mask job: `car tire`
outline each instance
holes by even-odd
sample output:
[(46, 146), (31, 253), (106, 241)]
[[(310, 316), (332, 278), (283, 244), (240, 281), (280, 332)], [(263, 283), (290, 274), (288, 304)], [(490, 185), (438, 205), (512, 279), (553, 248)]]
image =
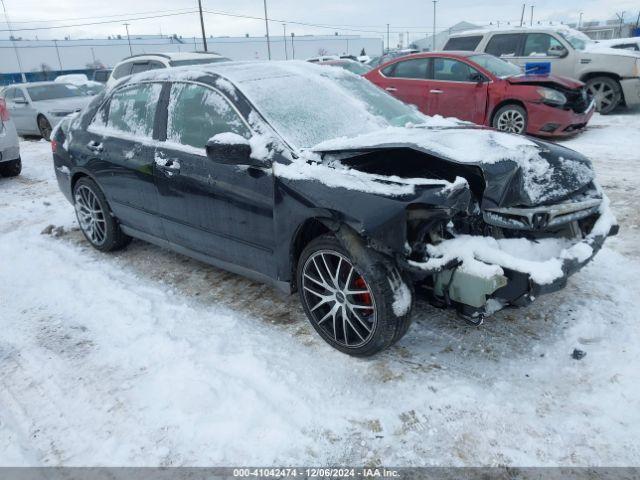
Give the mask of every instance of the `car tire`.
[(503, 106), (497, 110), (493, 117), (492, 126), (497, 130), (509, 133), (523, 134), (527, 132), (528, 124), (528, 116), (526, 111), (522, 106), (515, 104), (509, 104)]
[(13, 177), (17, 176), (21, 173), (22, 167), (21, 160), (20, 158), (7, 162), (0, 163), (0, 175), (6, 177)]
[(305, 248), (300, 256), (296, 274), (297, 286), (303, 308), (312, 326), (324, 340), (339, 351), (354, 356), (369, 356), (384, 350), (402, 338), (410, 326), (413, 297), (412, 290), (402, 278), (396, 268), (364, 252), (356, 266), (348, 252), (336, 238), (330, 235), (323, 235), (311, 241)]
[(37, 120), (38, 129), (41, 135), (45, 140), (50, 141), (51, 134), (52, 132), (52, 128), (50, 123), (47, 118), (43, 115), (38, 115)]
[(618, 81), (609, 77), (596, 77), (586, 81), (586, 88), (589, 93), (596, 101), (596, 110), (600, 113), (604, 115), (611, 113), (622, 101), (622, 90)]
[(76, 212), (76, 216), (82, 232), (85, 237), (94, 248), (104, 252), (118, 250), (130, 243), (131, 238), (123, 233), (116, 219), (113, 215), (104, 194), (95, 182), (87, 177), (83, 177), (76, 182), (73, 191), (74, 207)]

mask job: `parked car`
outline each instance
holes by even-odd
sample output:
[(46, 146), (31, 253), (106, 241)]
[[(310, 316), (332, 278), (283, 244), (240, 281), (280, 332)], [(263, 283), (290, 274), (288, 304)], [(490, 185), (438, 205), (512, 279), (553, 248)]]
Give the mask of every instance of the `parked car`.
[(306, 315), (320, 336), (339, 351), (354, 355), (371, 355), (400, 340), (410, 325), (414, 289), (440, 305), (453, 307), (475, 324), (502, 306), (527, 304), (542, 293), (563, 288), (568, 276), (587, 263), (617, 226), (587, 158), (561, 146), (457, 122), (427, 117), (354, 74), (299, 61), (221, 63), (135, 75), (102, 94), (65, 129), (57, 129), (52, 144), (54, 169), (61, 191), (74, 206), (81, 230), (90, 244), (104, 252), (124, 247), (133, 236), (292, 292), (297, 290)]
[(50, 81), (15, 84), (4, 88), (0, 93), (0, 97), (4, 98), (19, 135), (39, 135), (48, 140), (52, 130), (65, 116), (79, 111), (87, 105), (93, 97), (85, 95), (77, 86), (71, 84)]
[(330, 60), (318, 62), (319, 65), (323, 65), (334, 66), (338, 67), (359, 75), (364, 75), (371, 71), (371, 67), (354, 60), (346, 59), (340, 59), (338, 60)]
[(58, 76), (53, 80), (57, 83), (68, 83), (77, 86), (83, 94), (90, 96), (96, 95), (102, 91), (106, 86), (102, 83), (91, 80), (89, 80), (85, 74), (67, 74)]
[(334, 60), (338, 60), (341, 58), (337, 55), (320, 55), (322, 56), (311, 57), (305, 60), (308, 62), (314, 63), (323, 62)]
[(604, 40), (597, 40), (597, 46), (601, 46), (606, 48), (621, 49), (627, 50), (635, 52), (640, 52), (640, 37), (632, 37), (628, 38), (624, 38)]
[(421, 52), (416, 49), (401, 49), (399, 50), (395, 50), (389, 51), (380, 56), (375, 56), (365, 63), (372, 68), (376, 67), (397, 58)]
[(0, 98), (0, 176), (11, 177), (19, 175), (22, 167), (21, 162), (19, 144), (19, 139), (15, 127), (5, 103), (4, 99)]
[(582, 82), (552, 75), (524, 75), (520, 68), (491, 55), (471, 52), (442, 52), (416, 54), (395, 60), (371, 71), (365, 77), (397, 98), (414, 105), (425, 114), (457, 118), (511, 133), (526, 133), (542, 136), (563, 136), (575, 134), (585, 128), (594, 111), (594, 104)]
[(172, 67), (185, 66), (228, 61), (229, 59), (215, 53), (197, 52), (169, 52), (165, 53), (160, 53), (140, 54), (127, 57), (117, 64), (112, 71), (107, 83), (108, 86), (112, 85), (118, 80), (127, 76), (145, 71)]
[(550, 73), (576, 79), (586, 83), (588, 91), (595, 98), (597, 111), (604, 114), (610, 113), (619, 105), (631, 106), (640, 104), (640, 57), (629, 51), (610, 48), (598, 47), (596, 43), (581, 32), (563, 26), (551, 27), (537, 28), (516, 28), (497, 30), (477, 30), (451, 35), (443, 50), (462, 50), (488, 53), (505, 59), (526, 69), (549, 69)]
[(92, 78), (94, 81), (102, 83), (106, 83), (111, 75), (112, 69), (100, 69), (94, 71)]

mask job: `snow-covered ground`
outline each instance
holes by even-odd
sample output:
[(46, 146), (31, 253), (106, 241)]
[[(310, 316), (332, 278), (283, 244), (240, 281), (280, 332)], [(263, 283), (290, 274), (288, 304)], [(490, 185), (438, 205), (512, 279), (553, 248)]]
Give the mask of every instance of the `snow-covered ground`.
[[(71, 207), (56, 188), (48, 142), (22, 141), (23, 176), (0, 180), (0, 465), (226, 465), (234, 464), (498, 465), (627, 465), (640, 463), (640, 332), (638, 316), (640, 309), (640, 111), (596, 118), (586, 133), (563, 143), (590, 156), (622, 227), (619, 237), (609, 240), (594, 262), (573, 277), (564, 291), (543, 297), (527, 308), (499, 312), (479, 328), (467, 326), (453, 314), (419, 303), (411, 330), (397, 346), (371, 359), (354, 359), (332, 350), (312, 331), (295, 296), (285, 297), (270, 288), (138, 241), (116, 254), (102, 254), (90, 248), (78, 230)], [(581, 361), (570, 358), (574, 347), (588, 352)], [(41, 233), (49, 224), (59, 228), (48, 234)]]

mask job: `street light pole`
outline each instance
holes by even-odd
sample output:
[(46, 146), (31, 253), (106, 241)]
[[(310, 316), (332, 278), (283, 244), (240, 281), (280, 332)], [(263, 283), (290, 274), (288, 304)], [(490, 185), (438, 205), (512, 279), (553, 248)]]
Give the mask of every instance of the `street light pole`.
[(580, 29), (581, 28), (583, 15), (584, 12), (581, 11), (579, 15), (578, 29)]
[(432, 51), (436, 51), (436, 5), (438, 0), (433, 0), (433, 29), (432, 36), (433, 34), (432, 41)]
[(292, 55), (292, 59), (295, 59), (295, 54), (294, 37), (295, 36), (294, 32), (291, 32), (291, 39)]
[(59, 63), (60, 71), (64, 70), (63, 69), (60, 55), (58, 46), (57, 41), (58, 40), (54, 39), (54, 43)]
[(207, 42), (206, 37), (204, 22), (203, 18), (203, 14), (201, 0), (198, 0), (199, 13), (200, 19), (202, 36), (203, 44), (204, 51), (207, 52), (208, 50)]
[(271, 60), (271, 52), (270, 46), (269, 27), (268, 22), (267, 5), (266, 0), (264, 0), (264, 1), (265, 23), (268, 53), (268, 59)]
[(285, 59), (288, 60), (288, 51), (286, 35), (286, 23), (283, 23), (283, 38), (285, 54)]
[(530, 26), (534, 25), (533, 24), (534, 7), (534, 5), (531, 5), (531, 11)]
[(391, 51), (390, 50), (390, 32), (389, 28), (390, 26), (387, 22), (387, 52)]
[(9, 31), (12, 44), (16, 57), (20, 74), (21, 74), (22, 83), (26, 83), (26, 78), (25, 74), (23, 70), (18, 48), (15, 43), (15, 38), (14, 38), (10, 20), (5, 5), (4, 0), (0, 0), (2, 3), (4, 14)]
[(128, 26), (131, 24), (127, 23), (122, 24), (125, 26), (127, 35), (128, 44), (131, 56), (133, 55), (132, 52), (132, 48), (130, 40), (130, 36)]

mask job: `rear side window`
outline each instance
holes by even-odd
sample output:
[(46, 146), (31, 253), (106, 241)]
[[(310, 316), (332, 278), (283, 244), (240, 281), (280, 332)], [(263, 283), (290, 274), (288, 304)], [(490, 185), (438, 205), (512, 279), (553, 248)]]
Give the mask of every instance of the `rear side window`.
[(132, 64), (131, 62), (127, 62), (120, 65), (115, 68), (112, 74), (113, 79), (118, 79), (125, 76), (130, 75), (131, 71)]
[(493, 36), (488, 43), (485, 50), (486, 52), (499, 57), (502, 56), (512, 57), (518, 55), (518, 48), (522, 35), (523, 34), (499, 34)]
[(482, 38), (481, 34), (480, 36), (456, 37), (449, 39), (444, 48), (444, 50), (469, 51), (475, 51), (475, 50)]
[(150, 69), (149, 64), (148, 62), (135, 62), (137, 63), (133, 63), (132, 67), (131, 72), (132, 75), (138, 73), (146, 71)]
[(94, 124), (106, 123), (107, 128), (137, 136), (152, 137), (156, 110), (162, 87), (162, 84), (141, 84), (120, 90), (113, 94), (108, 104), (108, 112), (99, 112), (94, 120)]
[(167, 141), (180, 144), (203, 149), (209, 139), (219, 133), (232, 132), (248, 138), (252, 135), (238, 114), (225, 97), (213, 90), (199, 85), (184, 83), (176, 83), (171, 86), (167, 123)]
[(1, 94), (1, 95), (4, 99), (8, 101), (12, 101), (14, 97), (16, 88), (6, 88)]
[(411, 59), (398, 62), (391, 66), (393, 69), (389, 70), (387, 75), (387, 68), (382, 71), (387, 76), (397, 78), (422, 79), (426, 79), (428, 74), (429, 58), (420, 58), (418, 59)]
[(434, 79), (442, 81), (463, 82), (469, 82), (474, 74), (479, 73), (467, 64), (457, 60), (446, 58), (436, 58), (434, 61)]

